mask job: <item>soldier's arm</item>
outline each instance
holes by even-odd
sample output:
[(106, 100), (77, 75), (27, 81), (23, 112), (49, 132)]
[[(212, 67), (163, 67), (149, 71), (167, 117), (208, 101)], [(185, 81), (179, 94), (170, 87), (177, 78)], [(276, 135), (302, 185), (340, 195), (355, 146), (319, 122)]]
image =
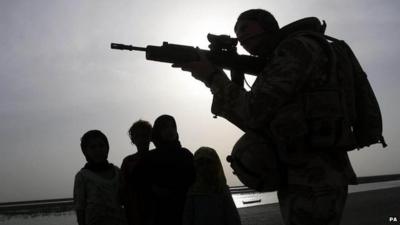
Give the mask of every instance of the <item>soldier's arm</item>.
[(232, 82), (222, 74), (216, 74), (211, 85), (211, 90), (214, 96), (212, 108), (212, 112), (217, 115), (227, 119), (243, 130), (262, 130), (267, 127), (275, 112), (283, 105), (295, 97), (303, 86), (310, 74), (316, 59), (315, 53), (309, 44), (300, 39), (292, 39), (283, 42), (275, 51), (272, 59), (257, 78), (250, 91), (246, 91)]

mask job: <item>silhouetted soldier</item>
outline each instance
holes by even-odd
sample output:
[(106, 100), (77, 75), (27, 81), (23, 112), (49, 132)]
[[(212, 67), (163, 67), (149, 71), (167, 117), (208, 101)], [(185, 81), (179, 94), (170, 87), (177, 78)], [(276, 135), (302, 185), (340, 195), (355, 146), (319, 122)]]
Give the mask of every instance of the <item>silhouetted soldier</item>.
[(124, 158), (121, 167), (121, 175), (123, 187), (123, 194), (122, 198), (124, 202), (127, 219), (130, 225), (145, 225), (152, 224), (153, 214), (153, 204), (150, 189), (148, 182), (148, 172), (145, 167), (144, 157), (149, 151), (150, 140), (151, 138), (152, 127), (150, 123), (142, 120), (138, 120), (129, 128), (128, 134), (132, 143), (137, 148), (137, 152)]
[(155, 200), (155, 210), (154, 219), (156, 225), (172, 224), (177, 225), (182, 224), (182, 214), (188, 189), (194, 180), (195, 173), (193, 163), (193, 154), (187, 149), (182, 147), (179, 141), (179, 137), (175, 120), (172, 116), (166, 115), (162, 115), (155, 120), (152, 133), (152, 141), (157, 148), (150, 151), (147, 158), (146, 163), (150, 172), (150, 182)]
[[(227, 119), (245, 132), (251, 131), (272, 139), (279, 140), (278, 147), (281, 162), (284, 170), (278, 190), (278, 196), (282, 215), (286, 225), (308, 225), (312, 224), (327, 225), (339, 224), (346, 198), (348, 184), (355, 182), (356, 177), (351, 165), (346, 151), (341, 149), (334, 149), (326, 143), (339, 137), (332, 136), (315, 140), (321, 144), (321, 148), (310, 145), (307, 124), (303, 110), (308, 106), (311, 113), (313, 109), (322, 117), (326, 119), (324, 123), (314, 124), (315, 128), (319, 126), (322, 135), (337, 135), (335, 120), (337, 112), (329, 109), (332, 100), (323, 95), (306, 96), (306, 92), (311, 85), (316, 85), (323, 83), (328, 73), (328, 59), (327, 52), (317, 39), (308, 36), (298, 30), (284, 34), (280, 32), (278, 24), (273, 15), (264, 10), (256, 9), (243, 12), (238, 18), (234, 29), (238, 39), (244, 49), (253, 55), (266, 59), (265, 68), (257, 77), (250, 91), (246, 91), (241, 87), (230, 81), (223, 71), (210, 63), (203, 54), (200, 61), (172, 66), (179, 67), (186, 71), (190, 71), (195, 78), (205, 83), (211, 90), (213, 97), (212, 113)], [(315, 96), (315, 101), (326, 103), (327, 107), (316, 109), (304, 102)], [(320, 109), (325, 111), (321, 113)]]

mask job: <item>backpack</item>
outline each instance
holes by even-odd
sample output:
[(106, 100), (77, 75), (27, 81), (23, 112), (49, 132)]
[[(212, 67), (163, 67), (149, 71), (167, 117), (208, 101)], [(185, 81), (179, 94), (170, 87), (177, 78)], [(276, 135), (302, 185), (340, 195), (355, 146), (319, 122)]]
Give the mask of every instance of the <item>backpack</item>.
[[(319, 33), (310, 32), (304, 34), (318, 41), (322, 45), (328, 56), (329, 71), (325, 83), (317, 87), (311, 88), (311, 95), (317, 95), (327, 97), (323, 95), (330, 92), (331, 96), (334, 92), (337, 98), (321, 98), (321, 102), (330, 99), (338, 106), (337, 110), (342, 112), (343, 118), (339, 121), (334, 122), (332, 132), (324, 132), (327, 133), (334, 133), (335, 137), (330, 139), (331, 141), (327, 143), (319, 143), (315, 140), (323, 140), (320, 133), (316, 132), (310, 135), (313, 137), (312, 146), (336, 149), (341, 149), (347, 151), (364, 148), (374, 144), (380, 143), (385, 148), (387, 145), (382, 135), (382, 118), (380, 108), (372, 88), (365, 73), (355, 55), (347, 43), (341, 40)], [(313, 111), (318, 111), (318, 103), (309, 107), (314, 107)], [(306, 112), (307, 118), (311, 116)], [(311, 123), (317, 124), (313, 120)]]
[[(315, 17), (307, 17), (289, 24), (281, 28), (281, 38), (286, 36), (297, 35), (307, 36), (317, 41), (322, 47), (328, 55), (328, 60), (329, 72), (324, 82), (317, 86), (309, 88), (306, 98), (305, 107), (313, 108), (305, 112), (309, 125), (311, 139), (310, 144), (316, 148), (324, 148), (343, 149), (347, 151), (364, 148), (376, 143), (380, 143), (385, 148), (387, 145), (382, 135), (382, 118), (380, 108), (372, 88), (365, 73), (355, 55), (347, 43), (341, 40), (325, 35), (326, 25), (325, 20), (321, 23), (319, 19)], [(329, 105), (326, 104), (326, 99), (330, 99), (333, 103)], [(327, 109), (337, 113), (335, 115), (327, 113)], [(341, 119), (331, 117), (342, 117)]]
[[(350, 89), (345, 95), (348, 111), (349, 121), (356, 140), (356, 148), (359, 149), (378, 143), (382, 144), (383, 147), (388, 147), (382, 135), (383, 126), (382, 128), (382, 118), (380, 108), (372, 88), (367, 78), (367, 76), (350, 47), (344, 41), (325, 36), (327, 39), (332, 41), (331, 44), (333, 50), (337, 56), (347, 55), (351, 62), (352, 77), (343, 77), (344, 74), (338, 73), (339, 82), (341, 82), (345, 87), (349, 85)], [(339, 62), (341, 61), (336, 59), (337, 63), (336, 68), (339, 70), (348, 68), (340, 68), (346, 65)], [(354, 91), (350, 91), (352, 86)]]

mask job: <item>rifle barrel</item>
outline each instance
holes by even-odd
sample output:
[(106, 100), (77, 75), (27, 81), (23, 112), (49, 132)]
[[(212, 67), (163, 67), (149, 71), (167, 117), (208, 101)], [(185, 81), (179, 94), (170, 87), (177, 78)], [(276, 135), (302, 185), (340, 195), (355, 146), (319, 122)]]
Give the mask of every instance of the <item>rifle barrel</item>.
[(133, 51), (131, 50), (142, 51), (146, 51), (146, 48), (142, 47), (138, 47), (130, 45), (127, 45), (115, 43), (111, 43), (111, 49), (126, 50)]

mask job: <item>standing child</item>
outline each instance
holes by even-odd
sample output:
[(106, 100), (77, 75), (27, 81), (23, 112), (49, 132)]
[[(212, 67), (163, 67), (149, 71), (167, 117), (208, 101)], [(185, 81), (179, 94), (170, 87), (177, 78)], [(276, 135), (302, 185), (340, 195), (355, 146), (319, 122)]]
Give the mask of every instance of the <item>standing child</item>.
[(194, 153), (194, 164), (196, 172), (196, 180), (189, 190), (186, 201), (183, 217), (183, 225), (240, 225), (241, 221), (236, 207), (233, 201), (231, 194), (227, 185), (221, 162), (215, 150), (208, 147), (201, 147)]
[(154, 225), (182, 225), (182, 216), (186, 195), (189, 188), (193, 184), (195, 173), (193, 163), (193, 154), (187, 149), (180, 144), (176, 121), (173, 116), (167, 115), (161, 115), (155, 120), (152, 132), (152, 141), (156, 148), (149, 152), (146, 163), (149, 173), (149, 186), (150, 184), (154, 203)]
[(123, 190), (123, 201), (125, 208), (126, 217), (129, 225), (151, 225), (153, 220), (153, 212), (154, 210), (151, 189), (148, 181), (149, 173), (146, 167), (145, 158), (149, 152), (149, 148), (151, 136), (152, 128), (151, 124), (147, 121), (141, 120), (137, 120), (131, 127), (128, 133), (132, 144), (136, 146), (137, 152), (126, 157), (124, 159), (121, 165), (121, 178)]
[(80, 225), (119, 225), (124, 224), (124, 219), (119, 197), (120, 182), (119, 181), (119, 169), (115, 166), (107, 161), (109, 149), (109, 144), (106, 136), (100, 130), (90, 130), (83, 135), (81, 139), (81, 148), (87, 162), (83, 168), (76, 174), (74, 188), (74, 200), (78, 223)]

